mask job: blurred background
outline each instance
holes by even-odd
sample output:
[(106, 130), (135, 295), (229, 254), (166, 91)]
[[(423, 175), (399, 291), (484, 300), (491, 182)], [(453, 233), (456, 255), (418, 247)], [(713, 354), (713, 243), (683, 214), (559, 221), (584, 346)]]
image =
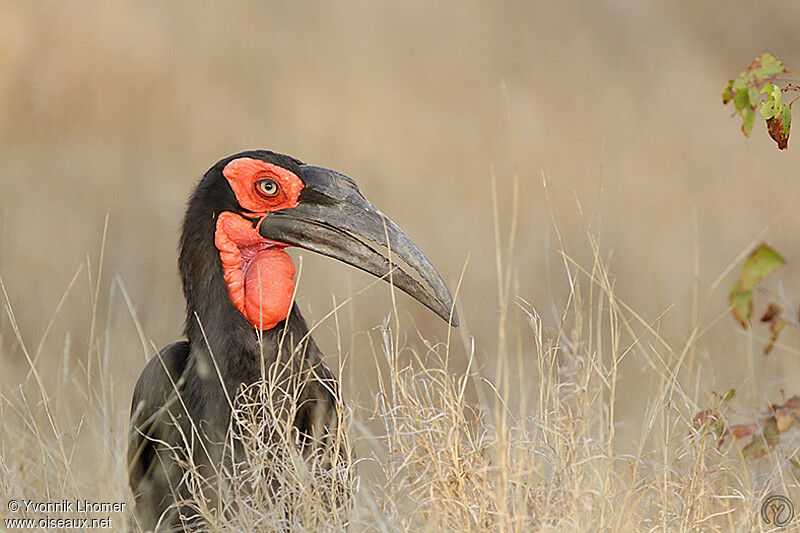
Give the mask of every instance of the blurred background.
[[(563, 1), (557, 2), (255, 2), (0, 2), (0, 274), (29, 351), (43, 344), (38, 363), (46, 372), (68, 350), (79, 364), (86, 356), (105, 217), (109, 216), (95, 322), (106, 335), (104, 347), (122, 414), (146, 356), (121, 289), (126, 289), (145, 337), (159, 347), (180, 338), (185, 313), (175, 262), (180, 221), (188, 195), (199, 178), (218, 159), (243, 149), (268, 148), (354, 176), (363, 192), (416, 241), (453, 289), (467, 264), (458, 299), (463, 338), (475, 337), (479, 363), (490, 370), (497, 344), (499, 311), (492, 183), (497, 182), (499, 233), (505, 242), (511, 230), (514, 175), (519, 185), (513, 292), (531, 302), (549, 326), (556, 326), (568, 289), (553, 222), (573, 257), (591, 262), (586, 230), (594, 232), (615, 276), (615, 292), (674, 345), (682, 347), (696, 315), (707, 326), (698, 344), (708, 388), (742, 387), (750, 375), (769, 381), (750, 386), (759, 403), (788, 381), (789, 394), (798, 372), (796, 337), (789, 331), (770, 358), (760, 356), (761, 341), (741, 331), (727, 315), (728, 267), (762, 238), (783, 253), (790, 263), (783, 273), (786, 292), (795, 302), (800, 298), (799, 140), (791, 138), (788, 151), (779, 153), (759, 122), (751, 139), (743, 138), (738, 117), (721, 104), (721, 88), (760, 53), (770, 52), (800, 70), (800, 5), (795, 1)], [(355, 297), (334, 319), (325, 320), (317, 336), (337, 367), (338, 338), (347, 361), (342, 377), (348, 402), (374, 395), (371, 332), (392, 310), (387, 284), (380, 284)], [(298, 303), (312, 322), (371, 283), (370, 277), (328, 259), (293, 251), (303, 261)], [(433, 342), (445, 340), (445, 325), (404, 295), (398, 304), (408, 344), (418, 343), (417, 330)], [(28, 369), (6, 313), (0, 321), (4, 380), (13, 385)], [(646, 362), (631, 356), (622, 367), (620, 412), (633, 414)], [(527, 333), (520, 332), (520, 357), (526, 357)], [(458, 349), (454, 369), (463, 368), (464, 350)]]

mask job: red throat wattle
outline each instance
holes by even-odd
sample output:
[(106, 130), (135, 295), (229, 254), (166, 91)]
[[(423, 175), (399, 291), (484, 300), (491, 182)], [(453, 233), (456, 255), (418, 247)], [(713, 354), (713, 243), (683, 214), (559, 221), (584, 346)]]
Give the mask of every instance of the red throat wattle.
[(216, 225), (215, 244), (219, 251), (224, 276), (232, 302), (256, 329), (269, 330), (287, 317), (291, 307), (295, 284), (295, 266), (290, 256), (284, 251), (283, 246), (273, 244), (263, 239), (249, 221), (231, 212), (226, 211), (219, 214)]

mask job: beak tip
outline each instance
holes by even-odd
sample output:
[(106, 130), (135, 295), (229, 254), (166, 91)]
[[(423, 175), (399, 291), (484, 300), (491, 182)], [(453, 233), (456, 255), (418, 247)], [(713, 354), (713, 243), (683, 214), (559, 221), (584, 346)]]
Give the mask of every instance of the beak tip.
[(460, 323), (458, 315), (455, 309), (453, 307), (451, 316), (450, 316), (448, 321), (450, 325), (451, 326), (456, 328), (459, 327)]

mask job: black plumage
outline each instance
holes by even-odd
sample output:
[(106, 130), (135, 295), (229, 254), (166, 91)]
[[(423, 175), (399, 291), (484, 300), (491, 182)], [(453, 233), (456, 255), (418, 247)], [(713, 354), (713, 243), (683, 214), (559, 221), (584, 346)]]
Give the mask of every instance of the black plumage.
[[(167, 346), (149, 361), (135, 386), (131, 409), (131, 430), (128, 455), (130, 485), (134, 494), (136, 519), (141, 529), (181, 529), (191, 525), (195, 511), (187, 502), (194, 496), (186, 477), (187, 461), (206, 479), (215, 480), (216, 472), (244, 459), (240, 442), (227, 438), (233, 430), (231, 404), (242, 388), (264, 379), (264, 370), (284, 365), (283, 377), (297, 402), (294, 421), (300, 446), (327, 445), (339, 431), (341, 404), (337, 380), (323, 363), (322, 354), (310, 336), (308, 326), (295, 306), (274, 328), (259, 332), (231, 300), (214, 234), (219, 214), (228, 210), (249, 221), (264, 238), (321, 252), (383, 277), (392, 265), (388, 247), (416, 270), (415, 280), (397, 267), (397, 285), (455, 325), (452, 300), (437, 273), (410, 240), (363, 198), (352, 180), (334, 172), (304, 164), (288, 156), (260, 150), (240, 153), (220, 161), (206, 173), (189, 199), (180, 241), (179, 269), (186, 301), (185, 340)], [(256, 219), (243, 206), (222, 171), (236, 158), (249, 158), (285, 168), (305, 182), (297, 209), (287, 208)], [(384, 234), (397, 242), (379, 242)], [(218, 496), (213, 489), (204, 494), (212, 499)]]

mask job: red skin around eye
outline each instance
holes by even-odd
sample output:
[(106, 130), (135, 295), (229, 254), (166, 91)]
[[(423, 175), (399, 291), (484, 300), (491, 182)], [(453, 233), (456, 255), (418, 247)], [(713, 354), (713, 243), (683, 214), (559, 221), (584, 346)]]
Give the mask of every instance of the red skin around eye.
[[(292, 172), (282, 167), (256, 159), (245, 157), (235, 159), (227, 164), (223, 170), (223, 174), (227, 179), (239, 203), (243, 208), (251, 213), (262, 213), (296, 207), (298, 203), (299, 194), (303, 188), (303, 184), (299, 177)], [(279, 192), (275, 196), (266, 197), (259, 193), (255, 182), (262, 179), (272, 179), (279, 185)]]

